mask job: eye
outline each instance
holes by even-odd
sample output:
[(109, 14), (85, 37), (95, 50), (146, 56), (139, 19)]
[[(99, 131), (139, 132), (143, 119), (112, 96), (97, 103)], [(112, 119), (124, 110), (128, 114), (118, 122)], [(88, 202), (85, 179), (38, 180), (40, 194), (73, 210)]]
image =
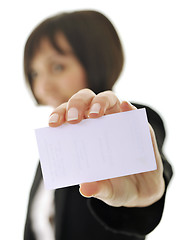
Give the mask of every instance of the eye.
[(36, 79), (38, 75), (36, 71), (31, 71), (30, 76), (31, 80), (32, 80)]
[(64, 67), (62, 64), (56, 64), (54, 65), (53, 66), (53, 70), (56, 71), (60, 72), (61, 71), (65, 68)]

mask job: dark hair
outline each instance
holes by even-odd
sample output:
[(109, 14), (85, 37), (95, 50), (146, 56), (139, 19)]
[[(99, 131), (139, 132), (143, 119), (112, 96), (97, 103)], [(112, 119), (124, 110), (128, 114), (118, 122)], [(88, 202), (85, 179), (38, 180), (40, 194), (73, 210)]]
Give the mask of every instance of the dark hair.
[(33, 93), (31, 74), (31, 61), (36, 51), (40, 44), (40, 41), (46, 36), (55, 49), (62, 54), (64, 54), (63, 50), (59, 47), (55, 36), (60, 32), (64, 34), (71, 46), (74, 53), (84, 67), (87, 74), (87, 86), (96, 93), (106, 90), (111, 89), (121, 72), (124, 60), (121, 43), (116, 31), (110, 21), (101, 13), (94, 11), (77, 11), (75, 12), (59, 14), (45, 20), (33, 30), (26, 43), (24, 53), (24, 71), (26, 80), (29, 84)]

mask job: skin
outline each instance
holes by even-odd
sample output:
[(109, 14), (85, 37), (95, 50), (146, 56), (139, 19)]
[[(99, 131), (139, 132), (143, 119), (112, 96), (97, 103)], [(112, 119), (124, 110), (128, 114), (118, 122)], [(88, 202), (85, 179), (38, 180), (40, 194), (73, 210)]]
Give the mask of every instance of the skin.
[[(59, 54), (51, 45), (47, 39), (43, 39), (38, 50), (35, 55), (31, 64), (33, 79), (33, 85), (34, 93), (39, 102), (43, 104), (52, 106), (54, 109), (49, 118), (49, 127), (57, 127), (66, 122), (73, 124), (79, 123), (82, 119), (89, 118), (98, 118), (104, 115), (134, 110), (137, 109), (127, 101), (120, 102), (116, 95), (111, 91), (102, 92), (97, 95), (86, 86), (86, 72), (79, 61), (74, 55), (70, 46), (63, 34), (58, 34), (58, 41), (61, 47), (69, 53), (65, 55)], [(158, 149), (154, 132), (149, 123), (150, 132), (157, 165), (157, 170), (143, 173), (99, 181), (88, 183), (84, 183), (80, 185), (80, 192), (83, 197), (94, 197), (99, 199), (111, 206), (120, 207), (118, 206), (133, 207), (143, 207), (148, 206), (159, 200), (163, 195), (165, 187), (163, 176), (163, 164)]]

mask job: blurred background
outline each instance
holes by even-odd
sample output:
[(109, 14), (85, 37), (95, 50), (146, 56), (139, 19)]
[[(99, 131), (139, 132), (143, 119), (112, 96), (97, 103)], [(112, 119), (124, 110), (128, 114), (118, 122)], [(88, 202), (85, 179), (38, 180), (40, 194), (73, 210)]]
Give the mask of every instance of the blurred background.
[[(22, 240), (29, 192), (31, 186), (38, 160), (38, 152), (34, 132), (35, 128), (48, 126), (48, 117), (52, 109), (45, 107), (36, 107), (25, 85), (23, 73), (23, 50), (26, 39), (35, 26), (44, 19), (53, 14), (60, 12), (82, 9), (90, 9), (97, 10), (105, 14), (112, 22), (115, 26), (121, 38), (125, 52), (126, 63), (122, 74), (118, 82), (114, 87), (114, 91), (121, 100), (126, 100), (145, 104), (150, 106), (161, 115), (164, 121), (167, 133), (164, 149), (165, 154), (172, 165), (175, 169), (176, 119), (175, 106), (176, 76), (176, 2), (169, 0), (132, 0), (113, 0), (103, 1), (94, 0), (84, 1), (34, 0), (27, 1), (23, 0), (7, 1), (0, 2), (0, 80), (1, 84), (0, 91), (0, 107), (1, 111), (0, 134), (0, 161), (1, 165), (0, 170), (0, 239), (15, 239)], [(168, 189), (165, 208), (162, 220), (160, 224), (147, 238), (149, 240), (164, 239), (172, 239), (175, 234), (175, 222), (173, 218), (176, 213), (176, 181), (174, 176), (171, 182)]]

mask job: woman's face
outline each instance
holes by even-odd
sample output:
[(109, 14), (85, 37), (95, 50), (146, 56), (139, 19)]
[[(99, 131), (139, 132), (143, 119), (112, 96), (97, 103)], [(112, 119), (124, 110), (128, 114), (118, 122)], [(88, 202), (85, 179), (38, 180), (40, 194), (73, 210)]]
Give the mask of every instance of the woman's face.
[(63, 34), (58, 34), (58, 44), (67, 54), (62, 55), (55, 50), (47, 39), (43, 39), (40, 44), (39, 48), (33, 58), (31, 64), (32, 86), (36, 99), (37, 97), (38, 102), (42, 104), (51, 106), (55, 108), (62, 103), (67, 102), (70, 97), (75, 93), (81, 89), (86, 87), (86, 73), (83, 67), (79, 61), (73, 53), (72, 48)]

